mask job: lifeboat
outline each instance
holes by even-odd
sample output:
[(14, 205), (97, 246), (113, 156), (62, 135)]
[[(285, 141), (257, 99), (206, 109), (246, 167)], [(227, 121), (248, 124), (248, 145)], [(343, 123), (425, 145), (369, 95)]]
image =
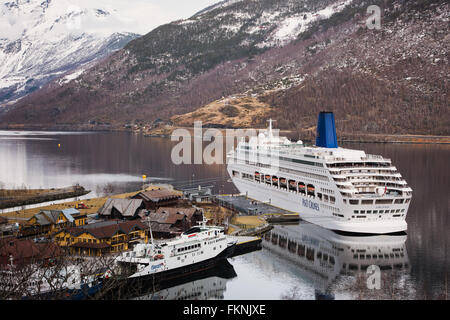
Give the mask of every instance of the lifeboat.
[(305, 189), (305, 184), (300, 182), (299, 184), (299, 188), (301, 189)]
[(164, 258), (164, 255), (160, 254), (155, 255), (154, 258), (153, 256), (154, 260), (159, 260)]
[(280, 180), (281, 184), (285, 184), (284, 185), (286, 184), (286, 179), (285, 178), (281, 178)]
[(270, 180), (270, 175), (266, 175), (265, 178), (266, 180)]
[(255, 172), (255, 176), (258, 177), (260, 177), (260, 173), (259, 172)]
[(272, 177), (272, 182), (273, 182), (277, 183), (278, 182), (278, 178), (276, 177)]
[(289, 182), (290, 186), (295, 188), (296, 186), (296, 185), (295, 181), (291, 181)]
[(308, 186), (307, 189), (309, 191), (314, 192), (315, 190), (316, 189), (312, 186)]

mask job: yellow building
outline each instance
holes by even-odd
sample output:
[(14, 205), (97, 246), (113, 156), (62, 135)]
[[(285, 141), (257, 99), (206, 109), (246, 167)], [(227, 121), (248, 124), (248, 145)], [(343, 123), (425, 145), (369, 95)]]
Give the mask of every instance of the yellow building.
[(148, 241), (148, 227), (139, 220), (125, 221), (111, 220), (98, 223), (71, 228), (57, 232), (54, 236), (55, 243), (62, 247), (67, 248), (70, 253), (76, 255), (99, 256), (110, 253), (125, 251), (132, 247), (135, 243)]
[(71, 208), (73, 209), (55, 210), (43, 210), (36, 214), (27, 221), (27, 223), (22, 226), (21, 233), (26, 236), (29, 235), (50, 235), (61, 230), (65, 229), (69, 227), (86, 225), (87, 216), (81, 214), (78, 210)]

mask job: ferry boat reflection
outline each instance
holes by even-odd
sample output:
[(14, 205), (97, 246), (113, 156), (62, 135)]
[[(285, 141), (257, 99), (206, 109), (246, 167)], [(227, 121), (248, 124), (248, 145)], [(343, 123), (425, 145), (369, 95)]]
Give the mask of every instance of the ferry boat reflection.
[(176, 282), (167, 282), (159, 284), (157, 290), (151, 290), (151, 286), (144, 286), (142, 291), (130, 299), (135, 300), (207, 300), (214, 299), (218, 300), (223, 299), (227, 281), (237, 276), (233, 266), (225, 259), (223, 265), (208, 270), (195, 277), (184, 278)]
[(262, 246), (294, 264), (298, 268), (300, 276), (314, 285), (316, 292), (316, 299), (335, 299), (331, 291), (331, 287), (339, 275), (348, 275), (353, 276), (366, 275), (368, 267), (372, 265), (379, 266), (382, 275), (396, 270), (409, 270), (410, 268), (405, 243), (408, 235), (351, 236), (341, 235), (311, 223), (303, 222), (297, 225), (277, 225), (263, 236)]

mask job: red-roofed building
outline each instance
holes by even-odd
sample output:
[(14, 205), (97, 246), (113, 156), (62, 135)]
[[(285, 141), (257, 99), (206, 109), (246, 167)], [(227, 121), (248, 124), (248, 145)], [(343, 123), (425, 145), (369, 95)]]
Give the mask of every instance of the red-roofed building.
[(154, 189), (156, 190), (151, 190), (139, 193), (132, 197), (134, 199), (142, 199), (144, 202), (146, 210), (154, 210), (160, 207), (168, 206), (172, 206), (177, 204), (179, 199), (183, 196), (181, 193), (173, 191), (166, 189)]
[[(155, 212), (150, 213), (148, 217), (150, 219), (153, 236), (156, 238), (168, 238), (173, 237), (187, 230), (192, 226), (197, 225), (199, 221), (203, 221), (203, 213), (201, 209), (193, 207), (180, 208), (178, 207), (161, 207)], [(148, 219), (144, 220), (148, 222)]]
[(0, 268), (4, 268), (10, 265), (11, 263), (16, 266), (21, 266), (34, 263), (46, 264), (59, 257), (63, 254), (62, 250), (52, 242), (44, 243), (36, 243), (31, 240), (12, 238), (0, 239)]

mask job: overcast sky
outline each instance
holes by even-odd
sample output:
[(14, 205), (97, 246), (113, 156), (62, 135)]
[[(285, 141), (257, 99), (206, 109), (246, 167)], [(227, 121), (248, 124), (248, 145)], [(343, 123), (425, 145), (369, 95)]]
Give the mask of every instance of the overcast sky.
[[(220, 0), (126, 0), (109, 0), (107, 1), (121, 12), (124, 19), (134, 19), (134, 32), (141, 34), (147, 33), (158, 26), (176, 20), (188, 18), (197, 12), (213, 4), (220, 2)], [(89, 0), (90, 4), (97, 2), (104, 3), (104, 0)]]
[[(50, 1), (48, 7), (44, 7), (45, 3), (41, 0), (14, 0), (15, 5), (11, 5), (11, 0), (0, 0), (0, 39), (16, 40), (31, 32), (39, 35), (50, 36), (49, 32), (62, 34), (79, 32), (100, 33), (108, 35), (117, 32), (132, 32), (144, 35), (159, 26), (176, 20), (188, 18), (197, 12), (213, 4), (220, 2), (220, 0), (54, 0)], [(99, 10), (109, 13), (104, 16), (97, 14)]]

